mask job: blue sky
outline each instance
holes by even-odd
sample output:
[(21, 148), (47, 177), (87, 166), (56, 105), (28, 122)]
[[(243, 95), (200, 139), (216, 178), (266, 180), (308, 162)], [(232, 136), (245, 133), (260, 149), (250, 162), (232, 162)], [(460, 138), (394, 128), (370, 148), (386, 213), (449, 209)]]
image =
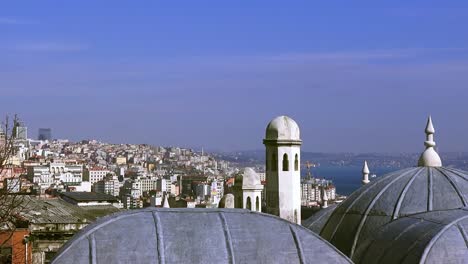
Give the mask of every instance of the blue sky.
[(29, 127), (31, 136), (36, 137), (38, 127), (51, 127), (55, 137), (72, 139), (95, 138), (111, 142), (149, 143), (159, 145), (178, 145), (223, 150), (261, 149), (264, 130), (269, 120), (282, 113), (291, 116), (300, 124), (305, 150), (319, 152), (417, 152), (423, 149), (423, 131), (427, 115), (432, 114), (437, 133), (436, 140), (440, 151), (468, 151), (468, 140), (465, 135), (468, 128), (468, 33), (468, 1), (352, 1), (277, 1), (75, 1), (0, 1), (0, 114), (19, 114)]

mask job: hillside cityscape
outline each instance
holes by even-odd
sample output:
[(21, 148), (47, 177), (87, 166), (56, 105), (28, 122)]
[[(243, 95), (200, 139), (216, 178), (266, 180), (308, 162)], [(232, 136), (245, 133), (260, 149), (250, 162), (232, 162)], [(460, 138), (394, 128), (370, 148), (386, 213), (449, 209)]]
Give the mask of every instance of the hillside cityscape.
[[(0, 174), (0, 187), (8, 193), (22, 196), (20, 217), (26, 230), (18, 232), (29, 239), (42, 241), (33, 244), (31, 258), (34, 263), (51, 260), (63, 244), (82, 228), (101, 217), (121, 211), (145, 208), (216, 208), (225, 206), (227, 196), (234, 194), (233, 200), (246, 189), (242, 179), (248, 177), (258, 178), (258, 186), (251, 187), (262, 193), (256, 205), (258, 211), (266, 211), (266, 172), (264, 151), (207, 152), (183, 147), (164, 147), (145, 144), (114, 144), (91, 140), (72, 141), (52, 138), (52, 129), (40, 128), (37, 139), (28, 138), (28, 128), (24, 123), (16, 122), (11, 133), (13, 150)], [(359, 175), (364, 161), (368, 162), (373, 170), (372, 177), (379, 177), (376, 172), (386, 173), (407, 167), (415, 167), (419, 154), (383, 154), (323, 153), (301, 152), (302, 160), (300, 164), (301, 177), (300, 188), (302, 219), (307, 219), (321, 208), (334, 207), (362, 185)], [(468, 153), (443, 153), (447, 167), (464, 169), (467, 165)], [(9, 136), (3, 129), (0, 133), (0, 140), (4, 145)], [(236, 199), (233, 205), (251, 209), (251, 204), (239, 205)], [(22, 258), (12, 251), (10, 259)]]
[(468, 1), (303, 1), (230, 1), (208, 0), (186, 1), (0, 1), (0, 264), (300, 264), (468, 264), (468, 142), (467, 138), (468, 58)]

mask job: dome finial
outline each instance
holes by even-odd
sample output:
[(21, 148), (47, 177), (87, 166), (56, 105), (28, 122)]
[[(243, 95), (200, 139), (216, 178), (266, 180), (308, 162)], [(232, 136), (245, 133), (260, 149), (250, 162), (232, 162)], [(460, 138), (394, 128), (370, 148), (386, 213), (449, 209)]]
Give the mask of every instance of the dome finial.
[(434, 136), (435, 130), (433, 125), (431, 116), (429, 116), (425, 130), (426, 136), (426, 140), (424, 143), (426, 150), (422, 153), (418, 162), (418, 166), (423, 167), (441, 167), (442, 163), (440, 158), (438, 154), (435, 150), (434, 148), (436, 144), (434, 140)]
[(427, 135), (428, 134), (434, 134), (435, 132), (435, 130), (432, 123), (432, 119), (430, 115), (429, 115), (425, 131)]
[(362, 171), (363, 176), (362, 183), (364, 185), (369, 183), (370, 181), (369, 182), (369, 177), (368, 177), (370, 172), (367, 164), (367, 161), (364, 161), (364, 165)]

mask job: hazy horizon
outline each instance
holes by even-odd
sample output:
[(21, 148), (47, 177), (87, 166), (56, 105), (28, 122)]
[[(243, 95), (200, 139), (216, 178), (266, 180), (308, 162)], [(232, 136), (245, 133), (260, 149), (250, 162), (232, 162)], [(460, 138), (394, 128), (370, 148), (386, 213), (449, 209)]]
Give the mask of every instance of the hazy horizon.
[(435, 138), (439, 152), (461, 152), (468, 149), (467, 129), (468, 38), (465, 27), (468, 22), (468, 3), (462, 1), (444, 2), (430, 1), (377, 3), (366, 0), (358, 4), (302, 1), (253, 1), (246, 3), (231, 3), (215, 1), (134, 3), (110, 1), (67, 3), (51, 1), (25, 3), (4, 2), (0, 11), (0, 115), (17, 114), (28, 125), (30, 137), (36, 137), (38, 128), (52, 128), (53, 137), (77, 141), (86, 138), (116, 143), (144, 143), (167, 146), (186, 146), (224, 151), (262, 149), (265, 129), (269, 121), (279, 115), (289, 115), (300, 125), (304, 151), (330, 153), (417, 153), (423, 150), (424, 132), (427, 116), (432, 115), (436, 131)]

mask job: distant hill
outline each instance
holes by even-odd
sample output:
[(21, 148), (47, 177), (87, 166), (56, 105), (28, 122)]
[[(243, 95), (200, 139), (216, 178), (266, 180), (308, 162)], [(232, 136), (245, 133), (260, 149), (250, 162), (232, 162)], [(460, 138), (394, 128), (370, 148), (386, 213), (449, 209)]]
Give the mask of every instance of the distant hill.
[[(388, 168), (403, 168), (416, 166), (420, 153), (331, 153), (309, 152), (302, 151), (301, 154), (302, 165), (307, 161), (324, 166), (361, 166), (366, 159), (373, 167)], [(240, 165), (251, 166), (265, 163), (265, 150), (248, 150), (246, 151), (242, 151), (214, 153), (214, 156)], [(462, 169), (468, 170), (468, 152), (445, 152), (440, 154), (444, 166), (449, 167), (456, 167)]]

